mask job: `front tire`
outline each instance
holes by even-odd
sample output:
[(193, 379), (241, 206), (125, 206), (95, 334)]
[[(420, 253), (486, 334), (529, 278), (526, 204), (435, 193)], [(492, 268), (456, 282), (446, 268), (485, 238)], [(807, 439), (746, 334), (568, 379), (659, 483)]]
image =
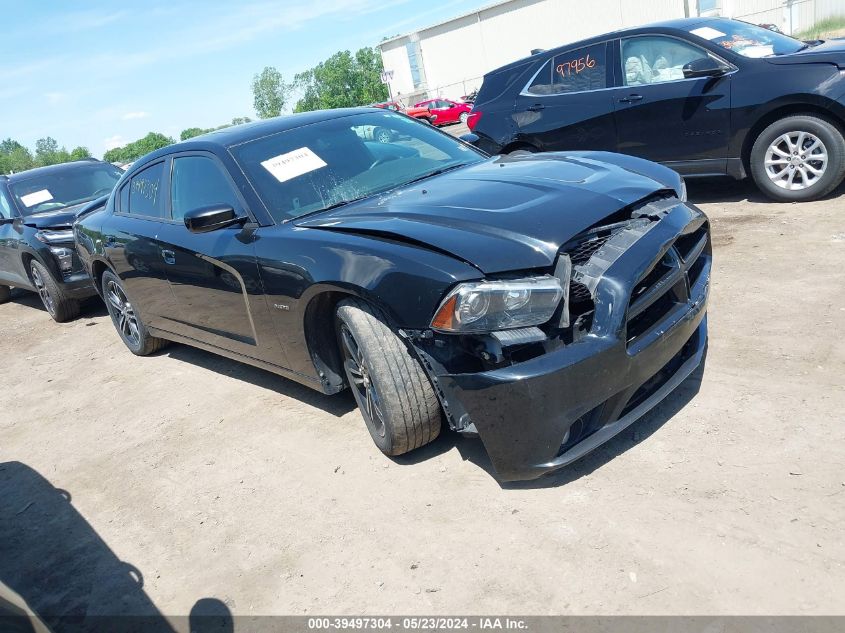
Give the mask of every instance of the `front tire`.
[(161, 349), (167, 344), (166, 340), (151, 336), (135, 309), (129, 301), (121, 281), (112, 271), (106, 271), (102, 277), (102, 295), (115, 328), (126, 346), (134, 355), (143, 356), (151, 354)]
[(469, 113), (467, 112), (463, 112), (459, 115), (459, 119), (460, 123), (466, 125), (467, 122), (469, 117)]
[(429, 380), (418, 361), (400, 337), (387, 323), (385, 316), (376, 308), (358, 299), (348, 299), (339, 304), (336, 314), (338, 342), (343, 354), (345, 373), (367, 427), (374, 442), (383, 453), (390, 456), (400, 455), (429, 443), (439, 435), (441, 424), (441, 409), (437, 397)]
[(65, 322), (77, 317), (80, 311), (79, 302), (66, 296), (61, 286), (57, 283), (48, 269), (37, 260), (33, 260), (30, 265), (30, 273), (32, 282), (48, 314), (57, 322)]
[(845, 174), (845, 140), (839, 129), (824, 119), (810, 115), (797, 115), (783, 118), (769, 125), (755, 140), (750, 156), (751, 174), (758, 187), (764, 194), (777, 201), (794, 202), (815, 200), (828, 194), (841, 183)]

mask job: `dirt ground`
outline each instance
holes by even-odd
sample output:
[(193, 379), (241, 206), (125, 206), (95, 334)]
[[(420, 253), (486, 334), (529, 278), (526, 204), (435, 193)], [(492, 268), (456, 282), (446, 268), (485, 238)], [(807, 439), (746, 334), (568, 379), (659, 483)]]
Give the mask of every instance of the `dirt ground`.
[(34, 295), (20, 293), (0, 310), (0, 345), (4, 382), (0, 397), (0, 576), (38, 611), (85, 607), (91, 612), (187, 614), (200, 598), (218, 598), (233, 614), (400, 613), (435, 614), (845, 614), (845, 466), (845, 188), (823, 201), (800, 205), (768, 203), (749, 183), (690, 182), (690, 196), (713, 220), (715, 263), (709, 317), (711, 338), (706, 367), (633, 427), (590, 456), (555, 475), (525, 485), (499, 486), (480, 443), (445, 432), (434, 444), (401, 459), (387, 459), (373, 446), (350, 395), (326, 397), (269, 373), (178, 344), (150, 358), (136, 358), (121, 344), (102, 306), (94, 301), (75, 322), (57, 326), (49, 319)]

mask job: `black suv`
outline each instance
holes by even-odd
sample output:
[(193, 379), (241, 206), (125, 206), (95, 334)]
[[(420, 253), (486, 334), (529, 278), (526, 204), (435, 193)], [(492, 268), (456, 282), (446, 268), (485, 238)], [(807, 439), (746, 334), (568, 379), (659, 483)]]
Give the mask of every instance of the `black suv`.
[[(708, 220), (700, 210), (686, 202), (682, 179), (670, 169), (634, 157), (600, 152), (489, 157), (433, 127), (389, 111), (365, 108), (300, 114), (234, 127), (163, 148), (135, 162), (115, 189), (105, 208), (82, 218), (73, 225), (80, 257), (96, 281), (120, 337), (133, 353), (147, 356), (169, 341), (182, 342), (270, 370), (330, 395), (351, 387), (375, 444), (388, 455), (399, 455), (430, 442), (439, 434), (443, 417), (454, 431), (480, 436), (502, 479), (529, 479), (565, 465), (608, 440), (654, 406), (701, 363), (707, 338), (706, 311), (711, 262)], [(371, 129), (387, 130), (388, 143), (367, 140)]]
[(585, 149), (618, 151), (666, 164), (686, 176), (752, 176), (759, 188), (775, 200), (796, 201), (816, 199), (832, 191), (842, 180), (845, 168), (845, 40), (802, 42), (770, 30), (736, 20), (695, 18), (676, 20), (607, 34), (532, 56), (486, 74), (467, 124), (477, 138), (466, 138), (488, 153)]
[(78, 316), (79, 300), (95, 295), (95, 290), (74, 249), (72, 224), (78, 216), (97, 204), (98, 199), (110, 193), (123, 173), (111, 164), (92, 159), (78, 161), (34, 169), (7, 176), (0, 176), (0, 304), (9, 300), (11, 286), (37, 292), (50, 316), (59, 323)]

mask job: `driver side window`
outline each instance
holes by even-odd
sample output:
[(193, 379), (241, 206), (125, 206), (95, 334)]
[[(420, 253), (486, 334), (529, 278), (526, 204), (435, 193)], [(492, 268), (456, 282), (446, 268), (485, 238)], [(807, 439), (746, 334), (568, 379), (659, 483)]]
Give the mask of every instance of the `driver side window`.
[(187, 212), (202, 207), (217, 205), (230, 206), (237, 211), (241, 206), (228, 181), (214, 160), (203, 156), (184, 156), (173, 159), (171, 197), (171, 217), (175, 220), (182, 220)]
[(685, 79), (682, 67), (695, 60), (708, 58), (708, 54), (705, 50), (672, 37), (654, 36), (640, 36), (621, 40), (621, 44), (624, 85), (635, 86), (681, 80)]

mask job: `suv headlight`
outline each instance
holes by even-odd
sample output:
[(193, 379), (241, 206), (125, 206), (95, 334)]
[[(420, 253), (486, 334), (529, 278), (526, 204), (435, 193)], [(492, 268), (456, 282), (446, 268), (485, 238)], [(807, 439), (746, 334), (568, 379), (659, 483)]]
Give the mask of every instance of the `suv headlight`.
[(59, 230), (40, 230), (35, 235), (36, 239), (48, 245), (73, 242), (73, 233), (72, 229), (63, 229)]
[(477, 333), (539, 325), (551, 319), (563, 294), (559, 279), (549, 276), (515, 280), (471, 282), (458, 285), (446, 296), (432, 319), (431, 326), (436, 331), (458, 333)]
[(59, 267), (63, 274), (68, 274), (72, 272), (73, 266), (73, 249), (66, 247), (59, 247), (51, 246), (50, 250), (57, 261)]
[(687, 202), (687, 187), (686, 182), (682, 176), (681, 180), (680, 189), (678, 193), (680, 201)]

